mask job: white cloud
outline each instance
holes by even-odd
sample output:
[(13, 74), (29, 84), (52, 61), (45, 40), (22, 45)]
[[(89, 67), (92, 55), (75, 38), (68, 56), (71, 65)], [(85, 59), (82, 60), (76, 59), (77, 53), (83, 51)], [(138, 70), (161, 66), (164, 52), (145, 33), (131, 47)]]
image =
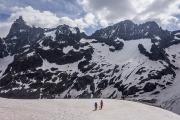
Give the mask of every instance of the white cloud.
[(152, 20), (158, 22), (160, 26), (161, 26), (165, 29), (171, 30), (180, 29), (179, 25), (178, 25), (180, 22), (180, 18), (176, 17), (175, 14), (180, 14), (180, 7), (179, 9), (180, 1), (178, 0), (161, 0), (157, 1), (153, 1), (145, 10), (138, 14), (134, 18), (135, 21), (137, 22), (148, 21)]
[(5, 37), (9, 31), (10, 27), (12, 23), (10, 22), (1, 22), (0, 25), (0, 37)]
[[(65, 15), (60, 15), (57, 12), (58, 16), (56, 14), (49, 11), (41, 11), (30, 6), (22, 7), (16, 7), (5, 9), (7, 10), (11, 12), (9, 19), (5, 22), (0, 22), (0, 29), (4, 31), (0, 32), (0, 36), (4, 36), (13, 21), (21, 15), (29, 25), (32, 25), (42, 27), (54, 27), (61, 24), (67, 24), (74, 27), (79, 27), (82, 31), (86, 28), (92, 27), (95, 28), (98, 26), (102, 26), (104, 27), (118, 22), (123, 20), (128, 19), (135, 21), (136, 23), (140, 23), (151, 20), (155, 21), (164, 28), (170, 29), (171, 30), (180, 29), (180, 0), (77, 0), (80, 6), (82, 6), (83, 15), (79, 14), (82, 12), (77, 12), (76, 17), (72, 17), (75, 19), (70, 18)], [(55, 0), (40, 0), (45, 2), (48, 1), (53, 4)], [(7, 7), (2, 4), (0, 4), (0, 10), (6, 8), (3, 7)], [(71, 7), (72, 11), (76, 11), (73, 7)], [(75, 2), (71, 0), (72, 5)], [(67, 9), (71, 9), (68, 6)]]
[(94, 25), (95, 18), (92, 13), (91, 15), (90, 13), (86, 15), (85, 15), (84, 19), (83, 17), (78, 19), (74, 19), (74, 20), (68, 17), (59, 17), (55, 14), (49, 11), (40, 11), (35, 9), (30, 6), (26, 6), (28, 7), (15, 7), (11, 8), (11, 12), (12, 12), (10, 16), (6, 22), (2, 23), (0, 23), (0, 29), (5, 31), (1, 32), (0, 31), (0, 36), (3, 37), (5, 37), (7, 34), (11, 25), (19, 16), (23, 16), (23, 18), (26, 22), (28, 25), (45, 28), (50, 28), (55, 27), (59, 25), (66, 24), (73, 27), (78, 27), (81, 29), (79, 30), (85, 31), (83, 30), (91, 25)]
[(85, 15), (84, 20), (87, 24), (94, 25), (96, 24), (95, 17), (92, 13), (89, 13)]
[(136, 12), (133, 5), (130, 1), (131, 0), (78, 0), (79, 4), (81, 4), (86, 12), (89, 13), (89, 12), (93, 14), (97, 20), (98, 22), (101, 26), (106, 26), (110, 23), (114, 23), (120, 20), (128, 19), (132, 18), (135, 14)]
[(133, 0), (132, 2), (131, 0), (133, 7), (134, 5), (135, 10), (136, 8), (137, 13), (141, 13), (142, 11), (146, 10), (146, 9), (149, 5), (153, 3), (154, 0)]
[(40, 27), (55, 27), (59, 22), (59, 18), (54, 14), (48, 11), (44, 11), (42, 12), (38, 10), (33, 9), (32, 7), (28, 6), (29, 7), (20, 8), (22, 7), (18, 8), (20, 7), (15, 7), (11, 8), (11, 11), (12, 13), (6, 22), (0, 23), (0, 29), (4, 31), (0, 33), (1, 38), (2, 37), (5, 37), (7, 34), (11, 25), (19, 16), (23, 16), (24, 19), (28, 25), (30, 25)]
[[(138, 23), (140, 23), (151, 20), (158, 22), (158, 24), (162, 25), (163, 28), (171, 29), (179, 29), (180, 17), (180, 0), (78, 0), (79, 4), (81, 4), (86, 12), (91, 12), (95, 17), (98, 21), (98, 22), (101, 26), (105, 26), (121, 21), (125, 19), (129, 19), (134, 21)], [(179, 17), (173, 16), (177, 14), (179, 15)]]
[(24, 20), (28, 23), (27, 24), (35, 26), (46, 27), (55, 27), (59, 22), (59, 18), (54, 14), (48, 11), (42, 11), (42, 12), (38, 10), (33, 9), (32, 7), (28, 6), (29, 7), (21, 8), (16, 7), (12, 8), (12, 13), (9, 19), (10, 21), (14, 21), (16, 19), (20, 16), (23, 16)]

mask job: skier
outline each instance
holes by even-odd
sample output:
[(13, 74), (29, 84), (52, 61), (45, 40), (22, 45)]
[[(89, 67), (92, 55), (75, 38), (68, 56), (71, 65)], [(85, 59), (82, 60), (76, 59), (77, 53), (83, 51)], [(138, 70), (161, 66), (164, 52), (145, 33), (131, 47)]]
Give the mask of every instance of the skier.
[(97, 102), (96, 101), (94, 105), (95, 107), (94, 111), (96, 111), (98, 106)]
[(103, 100), (101, 100), (100, 103), (100, 111), (103, 107)]

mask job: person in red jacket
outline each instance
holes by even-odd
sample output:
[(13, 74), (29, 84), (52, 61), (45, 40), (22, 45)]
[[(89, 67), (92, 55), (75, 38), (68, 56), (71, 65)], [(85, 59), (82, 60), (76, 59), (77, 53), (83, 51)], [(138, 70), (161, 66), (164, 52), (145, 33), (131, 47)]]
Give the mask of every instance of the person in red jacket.
[(101, 100), (100, 103), (100, 111), (103, 107), (103, 100)]

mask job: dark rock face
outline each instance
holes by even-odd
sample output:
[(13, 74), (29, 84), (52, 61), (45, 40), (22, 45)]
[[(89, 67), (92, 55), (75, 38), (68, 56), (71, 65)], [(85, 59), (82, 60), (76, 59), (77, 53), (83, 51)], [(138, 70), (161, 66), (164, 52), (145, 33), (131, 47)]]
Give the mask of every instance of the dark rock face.
[(23, 72), (28, 70), (35, 69), (37, 67), (38, 67), (42, 66), (42, 62), (43, 62), (41, 58), (37, 53), (36, 55), (28, 57), (22, 55), (21, 57), (21, 55), (17, 56), (15, 56), (13, 63), (11, 63), (8, 67), (5, 72), (5, 74), (11, 72), (18, 72), (16, 73), (21, 72)]
[(9, 37), (9, 38), (22, 32), (24, 32), (28, 31), (29, 28), (30, 30), (30, 26), (26, 25), (25, 21), (23, 19), (21, 15), (15, 22), (14, 20), (14, 23), (12, 25), (8, 35), (6, 36)]
[(42, 28), (37, 28), (28, 26), (22, 18), (23, 17), (18, 17), (20, 18), (16, 20), (12, 25), (10, 29), (10, 32), (9, 33), (5, 39), (6, 43), (7, 43), (7, 47), (8, 51), (12, 54), (14, 54), (20, 51), (23, 47), (27, 45), (31, 45), (35, 43), (36, 42), (41, 38), (42, 38), (44, 31)]
[[(88, 75), (85, 76), (84, 76), (77, 78), (77, 79), (73, 87), (75, 89), (78, 91), (86, 89), (87, 85), (93, 85), (93, 77)], [(92, 89), (92, 86), (91, 89), (93, 90), (95, 89)]]
[(68, 52), (67, 54), (64, 54), (62, 50), (55, 49), (51, 50), (47, 50), (37, 49), (37, 53), (41, 55), (42, 58), (47, 60), (51, 63), (55, 63), (59, 65), (68, 64), (75, 62), (76, 62), (82, 59), (83, 57), (88, 58), (90, 57), (91, 59), (91, 55), (93, 51), (91, 48), (86, 50), (81, 50), (78, 52), (73, 51), (73, 50)]
[(152, 83), (146, 83), (146, 84), (143, 89), (145, 93), (146, 92), (150, 92), (156, 89), (156, 84)]
[(118, 38), (120, 39), (127, 40), (135, 40), (139, 39), (148, 38), (156, 41), (158, 39), (156, 38), (157, 36), (161, 39), (160, 44), (160, 48), (164, 48), (168, 47), (171, 42), (173, 39), (174, 35), (170, 32), (166, 30), (164, 30), (160, 27), (159, 27), (157, 23), (152, 21), (153, 22), (147, 22), (143, 24), (138, 25), (129, 20), (124, 20), (126, 21), (123, 21), (111, 26), (98, 30), (94, 33), (92, 34), (91, 38), (92, 38), (96, 39), (100, 41), (107, 42), (108, 40), (108, 43)]
[[(105, 89), (108, 85), (108, 80), (102, 80), (98, 85), (97, 87), (101, 90)], [(102, 75), (102, 74), (101, 73), (101, 75)]]
[(90, 70), (95, 66), (98, 64), (94, 63), (90, 63), (90, 58), (89, 60), (85, 60), (80, 62), (78, 65), (78, 69), (82, 72), (84, 73)]
[(64, 42), (64, 44), (71, 45), (75, 44), (80, 41), (81, 37), (80, 31), (79, 28), (72, 28), (66, 25), (61, 25), (59, 26), (58, 26), (55, 35), (56, 33), (56, 38), (54, 38), (58, 41)]
[(154, 35), (159, 35), (159, 34), (164, 31), (156, 24), (158, 23), (153, 22), (149, 22), (142, 24), (138, 25), (132, 22), (133, 21), (125, 20), (127, 21), (123, 21), (112, 26), (110, 26), (106, 28), (96, 31), (92, 36), (93, 38), (100, 39), (102, 38), (107, 39), (114, 39), (118, 38), (126, 40), (132, 40), (144, 38), (154, 38)]
[(164, 50), (162, 48), (158, 48), (160, 47), (154, 44), (151, 46), (151, 50), (150, 51), (152, 52), (147, 52), (143, 45), (141, 44), (138, 45), (138, 46), (140, 53), (144, 54), (145, 56), (150, 57), (148, 58), (155, 61), (158, 60), (166, 60), (167, 57)]
[(131, 87), (126, 91), (125, 90), (125, 95), (133, 95), (142, 90), (138, 88), (139, 87), (133, 86)]
[(150, 57), (150, 53), (146, 51), (146, 50), (142, 44), (140, 44), (139, 43), (138, 48), (141, 54), (146, 55), (144, 56)]

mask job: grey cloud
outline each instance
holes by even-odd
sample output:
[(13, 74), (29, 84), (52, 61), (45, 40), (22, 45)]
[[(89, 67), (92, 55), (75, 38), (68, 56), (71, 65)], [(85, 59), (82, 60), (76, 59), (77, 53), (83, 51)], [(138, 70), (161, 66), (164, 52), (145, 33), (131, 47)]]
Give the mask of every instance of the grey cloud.
[(92, 11), (93, 9), (93, 12), (99, 11), (105, 8), (111, 13), (107, 16), (107, 19), (111, 19), (109, 20), (115, 19), (121, 17), (128, 16), (126, 15), (134, 14), (135, 11), (130, 1), (131, 0), (89, 0), (89, 7)]
[(66, 16), (74, 18), (79, 16), (83, 14), (82, 7), (75, 1), (77, 0), (0, 0), (0, 4), (5, 5), (7, 9), (5, 9), (4, 12), (7, 10), (12, 7), (16, 6), (18, 7), (22, 7), (31, 6), (36, 9), (43, 11), (50, 11), (57, 14), (59, 16)]
[(179, 14), (177, 13), (178, 14), (174, 14), (172, 15), (180, 20), (180, 12)]
[(168, 9), (168, 7), (176, 1), (178, 0), (154, 0), (154, 2), (150, 5), (148, 6), (144, 12), (142, 12), (142, 14), (151, 12), (155, 12), (156, 14), (159, 13), (163, 12)]
[[(11, 8), (17, 6), (19, 9), (20, 7), (24, 8), (30, 5), (33, 9), (38, 10), (41, 12), (46, 11), (48, 11), (52, 13), (57, 17), (59, 18), (64, 17), (70, 18), (71, 21), (75, 21), (78, 25), (82, 26), (88, 31), (92, 31), (98, 27), (103, 26), (109, 25), (122, 20), (125, 19), (133, 19), (134, 21), (139, 23), (144, 22), (149, 20), (158, 22), (160, 25), (164, 25), (166, 29), (167, 28), (178, 29), (179, 26), (180, 28), (180, 13), (177, 12), (179, 12), (178, 7), (174, 9), (173, 8), (169, 8), (169, 6), (173, 5), (178, 6), (179, 3), (179, 8), (180, 10), (180, 0), (153, 0), (153, 3), (149, 2), (148, 4), (144, 5), (144, 1), (149, 1), (147, 0), (0, 0), (0, 21), (1, 23), (6, 21), (12, 14)], [(89, 18), (88, 18), (84, 20), (87, 14), (91, 13), (94, 17), (95, 15), (95, 20), (93, 20), (94, 24), (87, 22)], [(141, 6), (143, 11), (139, 9), (138, 9), (138, 5), (141, 9)], [(4, 24), (3, 26), (4, 28), (8, 25)], [(81, 2), (83, 1), (87, 1), (85, 3)], [(93, 26), (93, 25), (97, 27), (95, 28)]]
[[(178, 0), (154, 0), (145, 10), (138, 14), (134, 17), (134, 20), (140, 22), (140, 23), (146, 21), (156, 21), (161, 26), (165, 29), (172, 30), (176, 30), (180, 28), (180, 26), (178, 25), (180, 22), (180, 8), (178, 6), (180, 5), (180, 1)], [(142, 17), (142, 21), (141, 19)]]

